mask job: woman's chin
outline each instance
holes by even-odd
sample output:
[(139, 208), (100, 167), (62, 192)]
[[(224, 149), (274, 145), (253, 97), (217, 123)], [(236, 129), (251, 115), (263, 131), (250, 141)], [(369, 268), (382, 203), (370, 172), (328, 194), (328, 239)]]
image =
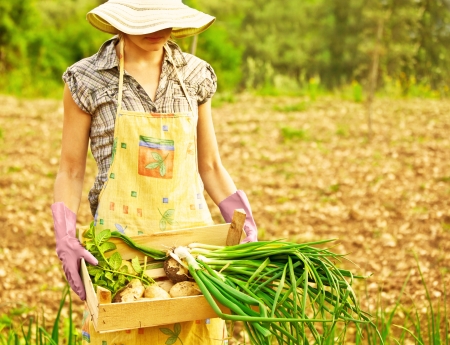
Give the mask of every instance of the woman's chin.
[(163, 47), (165, 43), (166, 42), (162, 40), (154, 42), (146, 40), (141, 44), (138, 46), (143, 50), (148, 52), (155, 51), (160, 51)]

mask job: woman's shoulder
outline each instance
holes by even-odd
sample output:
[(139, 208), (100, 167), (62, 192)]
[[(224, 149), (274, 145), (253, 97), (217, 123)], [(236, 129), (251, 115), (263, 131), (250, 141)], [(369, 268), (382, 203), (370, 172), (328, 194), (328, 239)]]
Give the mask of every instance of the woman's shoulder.
[(88, 75), (93, 74), (91, 73), (95, 71), (95, 62), (97, 59), (97, 53), (89, 57), (85, 58), (84, 58), (76, 62), (67, 68), (66, 72), (63, 74), (66, 75), (70, 76), (73, 74)]
[(186, 61), (186, 71), (190, 72), (186, 75), (193, 78), (198, 77), (202, 78), (215, 76), (214, 70), (210, 64), (206, 61), (192, 54), (183, 52), (183, 55)]
[(182, 52), (184, 58), (185, 58), (187, 65), (198, 66), (203, 67), (203, 68), (210, 64), (206, 61), (192, 54), (186, 52)]
[(79, 83), (80, 82), (97, 87), (104, 83), (104, 79), (99, 71), (110, 69), (117, 65), (116, 57), (114, 47), (114, 37), (104, 43), (100, 48), (98, 52), (88, 57), (82, 59), (69, 66), (63, 75), (63, 79), (66, 83), (71, 78), (77, 78)]
[(196, 95), (198, 104), (202, 104), (212, 97), (216, 91), (217, 87), (217, 78), (213, 69), (209, 63), (202, 59), (194, 55), (184, 52), (183, 53), (178, 46), (172, 47), (173, 60), (177, 67), (182, 67), (184, 81), (187, 85), (196, 90)]
[(62, 77), (63, 80), (69, 89), (74, 100), (79, 107), (88, 114), (94, 114), (97, 105), (96, 100), (96, 96), (99, 92), (103, 92), (108, 86), (110, 82), (116, 78), (118, 73), (113, 67), (117, 67), (117, 57), (115, 52), (113, 39), (105, 42), (97, 53), (89, 57), (80, 60), (67, 68)]
[(182, 52), (183, 56), (186, 61), (186, 65), (191, 69), (200, 70), (204, 70), (205, 72), (208, 68), (212, 69), (211, 65), (206, 61), (202, 59), (195, 55), (186, 52)]
[(191, 79), (195, 79), (208, 77), (215, 76), (214, 70), (208, 62), (192, 54), (182, 51), (180, 47), (174, 42), (169, 42), (169, 47), (171, 48), (172, 54), (174, 61), (178, 68), (182, 68), (184, 71), (184, 76), (186, 81), (189, 81)]

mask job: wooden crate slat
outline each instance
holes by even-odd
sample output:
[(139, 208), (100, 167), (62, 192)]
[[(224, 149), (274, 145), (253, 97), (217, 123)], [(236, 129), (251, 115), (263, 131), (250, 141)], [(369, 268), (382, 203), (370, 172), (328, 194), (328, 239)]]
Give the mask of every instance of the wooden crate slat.
[(99, 314), (98, 307), (98, 302), (96, 293), (86, 267), (85, 260), (81, 258), (81, 276), (86, 293), (86, 301), (88, 305), (88, 308), (91, 314), (92, 319), (94, 323), (94, 327), (97, 328), (97, 322)]
[[(99, 306), (99, 321), (96, 328), (97, 332), (103, 332), (111, 330), (122, 330), (156, 326), (181, 322), (197, 320), (204, 320), (208, 318), (215, 318), (217, 315), (208, 303), (204, 296), (190, 296), (163, 300), (139, 301), (124, 303), (103, 304)], [(224, 312), (231, 312), (226, 308), (221, 306)]]
[(244, 225), (246, 218), (246, 214), (244, 210), (242, 209), (236, 209), (234, 212), (233, 217), (228, 230), (226, 241), (226, 246), (231, 246), (239, 244), (243, 235), (245, 235), (244, 229)]

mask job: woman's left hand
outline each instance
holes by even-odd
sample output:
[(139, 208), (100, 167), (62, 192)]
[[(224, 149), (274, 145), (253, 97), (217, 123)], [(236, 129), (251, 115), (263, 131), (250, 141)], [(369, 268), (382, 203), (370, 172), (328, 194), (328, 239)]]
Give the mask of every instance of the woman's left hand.
[(257, 242), (258, 241), (257, 236), (257, 231), (255, 223), (253, 219), (253, 217), (251, 217), (251, 223), (250, 221), (248, 225), (247, 223), (247, 219), (244, 226), (244, 230), (246, 234), (246, 238), (241, 241), (241, 243), (253, 242)]
[(246, 195), (242, 190), (238, 190), (219, 203), (219, 208), (223, 217), (226, 222), (231, 222), (235, 209), (243, 209), (246, 214), (246, 219), (244, 225), (244, 230), (246, 234), (246, 238), (240, 243), (254, 242), (258, 241), (257, 238), (257, 230), (255, 222), (252, 213), (251, 209), (250, 204)]

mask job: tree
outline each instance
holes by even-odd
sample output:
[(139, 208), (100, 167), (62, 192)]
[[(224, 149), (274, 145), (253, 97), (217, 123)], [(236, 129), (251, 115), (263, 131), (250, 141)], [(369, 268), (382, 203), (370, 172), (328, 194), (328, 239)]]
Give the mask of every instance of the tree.
[(28, 34), (38, 22), (38, 17), (34, 7), (34, 2), (31, 0), (16, 1), (0, 0), (0, 73), (5, 73), (19, 67), (19, 64), (27, 64), (20, 59), (27, 54), (27, 44)]
[(439, 89), (448, 84), (450, 77), (450, 56), (449, 52), (450, 46), (450, 0), (422, 0), (420, 2), (424, 9), (419, 21), (420, 28), (417, 39), (417, 45), (414, 68), (418, 80), (430, 83), (433, 88)]

